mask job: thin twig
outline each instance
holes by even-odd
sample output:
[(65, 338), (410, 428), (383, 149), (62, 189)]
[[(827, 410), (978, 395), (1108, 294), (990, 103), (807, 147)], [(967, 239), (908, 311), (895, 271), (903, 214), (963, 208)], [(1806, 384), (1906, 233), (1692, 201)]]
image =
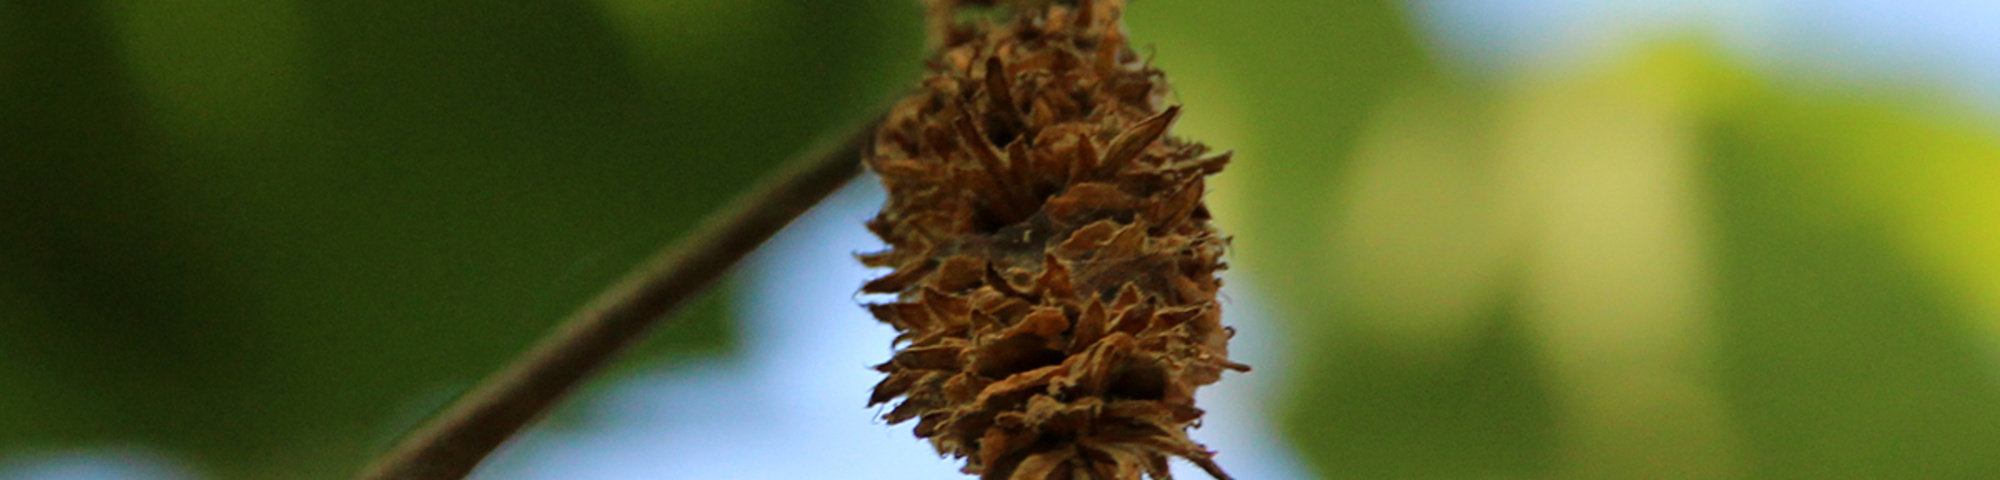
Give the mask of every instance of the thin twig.
[(773, 235), (860, 172), (859, 161), (879, 116), (814, 144), (769, 178), (706, 220), (693, 234), (667, 248), (575, 313), (505, 368), (492, 375), (364, 469), (354, 480), (456, 480), (464, 478), (486, 457), (628, 346), (645, 334)]

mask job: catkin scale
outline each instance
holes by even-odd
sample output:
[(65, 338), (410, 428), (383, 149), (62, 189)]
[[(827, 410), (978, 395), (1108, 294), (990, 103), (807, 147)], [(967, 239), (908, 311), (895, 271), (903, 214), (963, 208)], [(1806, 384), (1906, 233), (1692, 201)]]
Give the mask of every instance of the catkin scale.
[(1204, 177), (1221, 171), (1230, 154), (1210, 155), (1206, 146), (1167, 135), (1180, 109), (1162, 106), (1168, 90), (1163, 73), (1143, 62), (1128, 45), (1120, 19), (1124, 1), (1017, 1), (1002, 6), (1011, 18), (959, 21), (957, 10), (995, 2), (930, 0), (935, 56), (918, 91), (897, 104), (881, 126), (866, 161), (890, 193), (882, 212), (866, 225), (890, 247), (859, 257), (864, 264), (893, 270), (863, 286), (863, 292), (895, 294), (893, 302), (867, 305), (872, 315), (898, 330), (896, 354), (875, 369), (887, 375), (871, 393), (870, 405), (900, 401), (883, 417), (893, 424), (917, 419), (914, 431), (943, 454), (965, 459), (965, 471), (989, 480), (1061, 480), (1167, 478), (1167, 457), (1184, 457), (1219, 479), (1227, 478), (1206, 449), (1185, 433), (1203, 413), (1194, 406), (1194, 389), (1217, 381), (1223, 369), (1249, 370), (1226, 359), (1230, 330), (1220, 324), (1218, 272), (1228, 240), (1209, 224)]

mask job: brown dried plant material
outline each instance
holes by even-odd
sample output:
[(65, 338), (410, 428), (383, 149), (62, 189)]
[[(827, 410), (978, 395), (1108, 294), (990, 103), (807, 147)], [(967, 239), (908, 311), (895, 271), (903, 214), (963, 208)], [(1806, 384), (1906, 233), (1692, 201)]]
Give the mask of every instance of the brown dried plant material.
[(865, 264), (894, 270), (862, 287), (865, 292), (896, 294), (895, 302), (867, 306), (877, 318), (897, 328), (899, 351), (876, 369), (888, 375), (872, 392), (871, 406), (902, 399), (884, 418), (893, 423), (918, 420), (914, 432), (942, 453), (965, 459), (964, 471), (988, 480), (1131, 480), (1168, 477), (1167, 457), (1184, 457), (1220, 480), (1229, 478), (1186, 432), (1204, 413), (1193, 404), (1196, 388), (1216, 382), (1224, 369), (1249, 370), (1227, 359), (1226, 344), (1233, 331), (1220, 325), (1217, 272), (1228, 240), (1209, 224), (1203, 177), (1221, 171), (1230, 154), (1209, 155), (1208, 147), (1167, 135), (1179, 107), (1162, 107), (1166, 78), (1129, 48), (1120, 18), (1124, 0), (1073, 1), (1013, 0), (968, 21), (960, 10), (991, 6), (995, 1), (930, 0), (936, 54), (919, 92), (899, 103), (880, 129), (866, 164), (879, 174), (890, 195), (882, 212), (867, 224), (891, 248), (860, 257)]

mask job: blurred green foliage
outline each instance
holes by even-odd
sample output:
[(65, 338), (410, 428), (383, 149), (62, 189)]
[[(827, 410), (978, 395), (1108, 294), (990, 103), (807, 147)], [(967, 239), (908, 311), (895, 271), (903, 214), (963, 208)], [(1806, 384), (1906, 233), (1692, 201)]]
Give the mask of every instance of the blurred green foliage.
[[(217, 478), (338, 478), (450, 395), (522, 348), (548, 325), (823, 130), (886, 98), (919, 68), (916, 8), (899, 1), (801, 3), (784, 1), (553, 3), (189, 0), (168, 2), (0, 1), (0, 330), (0, 452), (134, 442), (185, 454)], [(654, 358), (727, 348), (730, 331), (721, 302), (709, 301), (649, 346)]]
[[(1160, 60), (1181, 82), (1195, 136), (1222, 135), (1241, 158), (1218, 186), (1219, 219), (1237, 235), (1237, 258), (1258, 286), (1277, 295), (1294, 353), (1281, 423), (1301, 454), (1326, 478), (1994, 478), (2000, 470), (2000, 378), (1995, 371), (1996, 218), (2000, 131), (1990, 119), (1934, 98), (1829, 87), (1810, 73), (1750, 70), (1705, 41), (1668, 38), (1623, 56), (1502, 72), (1468, 73), (1430, 60), (1392, 2), (1353, 1), (1237, 7), (1163, 1), (1132, 12), (1135, 25), (1157, 15), (1160, 26), (1139, 36), (1160, 42)], [(1229, 103), (1199, 97), (1228, 89)]]
[[(1803, 75), (1746, 68), (1701, 40), (1678, 39), (1610, 58), (1502, 72), (1464, 72), (1434, 57), (1398, 2), (1141, 0), (1128, 14), (1135, 36), (1170, 73), (1188, 110), (1180, 131), (1240, 153), (1212, 196), (1245, 276), (1275, 299), (1292, 357), (1277, 408), (1291, 445), (1325, 478), (2000, 478), (2000, 380), (1993, 359), (2000, 320), (2000, 127), (1938, 99), (1814, 87)], [(914, 1), (620, 0), (574, 3), (192, 0), (144, 2), (0, 0), (0, 330), (0, 453), (133, 442), (187, 455), (214, 478), (338, 478), (427, 411), (525, 345), (548, 324), (813, 136), (907, 86), (920, 70)], [(713, 298), (647, 348), (654, 361), (730, 348), (726, 307)]]

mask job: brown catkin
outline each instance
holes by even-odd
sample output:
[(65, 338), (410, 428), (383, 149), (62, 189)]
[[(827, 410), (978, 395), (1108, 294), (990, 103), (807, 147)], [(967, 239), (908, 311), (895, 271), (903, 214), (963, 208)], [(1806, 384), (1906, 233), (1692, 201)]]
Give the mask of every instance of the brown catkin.
[(1227, 359), (1226, 343), (1233, 332), (1220, 324), (1217, 275), (1228, 240), (1209, 224), (1203, 177), (1221, 171), (1230, 154), (1208, 155), (1208, 147), (1167, 135), (1179, 108), (1161, 106), (1168, 91), (1164, 76), (1129, 48), (1120, 18), (1124, 0), (1016, 0), (1001, 2), (995, 14), (962, 21), (960, 10), (989, 6), (994, 1), (930, 0), (935, 55), (919, 91), (897, 104), (878, 132), (866, 162), (888, 189), (887, 205), (868, 225), (890, 248), (860, 257), (865, 264), (894, 270), (862, 287), (865, 292), (895, 294), (895, 301), (867, 306), (877, 318), (897, 328), (899, 350), (877, 369), (888, 376), (874, 388), (870, 405), (902, 399), (884, 418), (893, 423), (916, 419), (915, 433), (944, 454), (965, 459), (965, 471), (989, 480), (1060, 480), (1166, 478), (1168, 456), (1184, 457), (1221, 480), (1227, 478), (1206, 449), (1186, 434), (1203, 412), (1194, 406), (1194, 390), (1218, 380), (1223, 369), (1249, 370)]

